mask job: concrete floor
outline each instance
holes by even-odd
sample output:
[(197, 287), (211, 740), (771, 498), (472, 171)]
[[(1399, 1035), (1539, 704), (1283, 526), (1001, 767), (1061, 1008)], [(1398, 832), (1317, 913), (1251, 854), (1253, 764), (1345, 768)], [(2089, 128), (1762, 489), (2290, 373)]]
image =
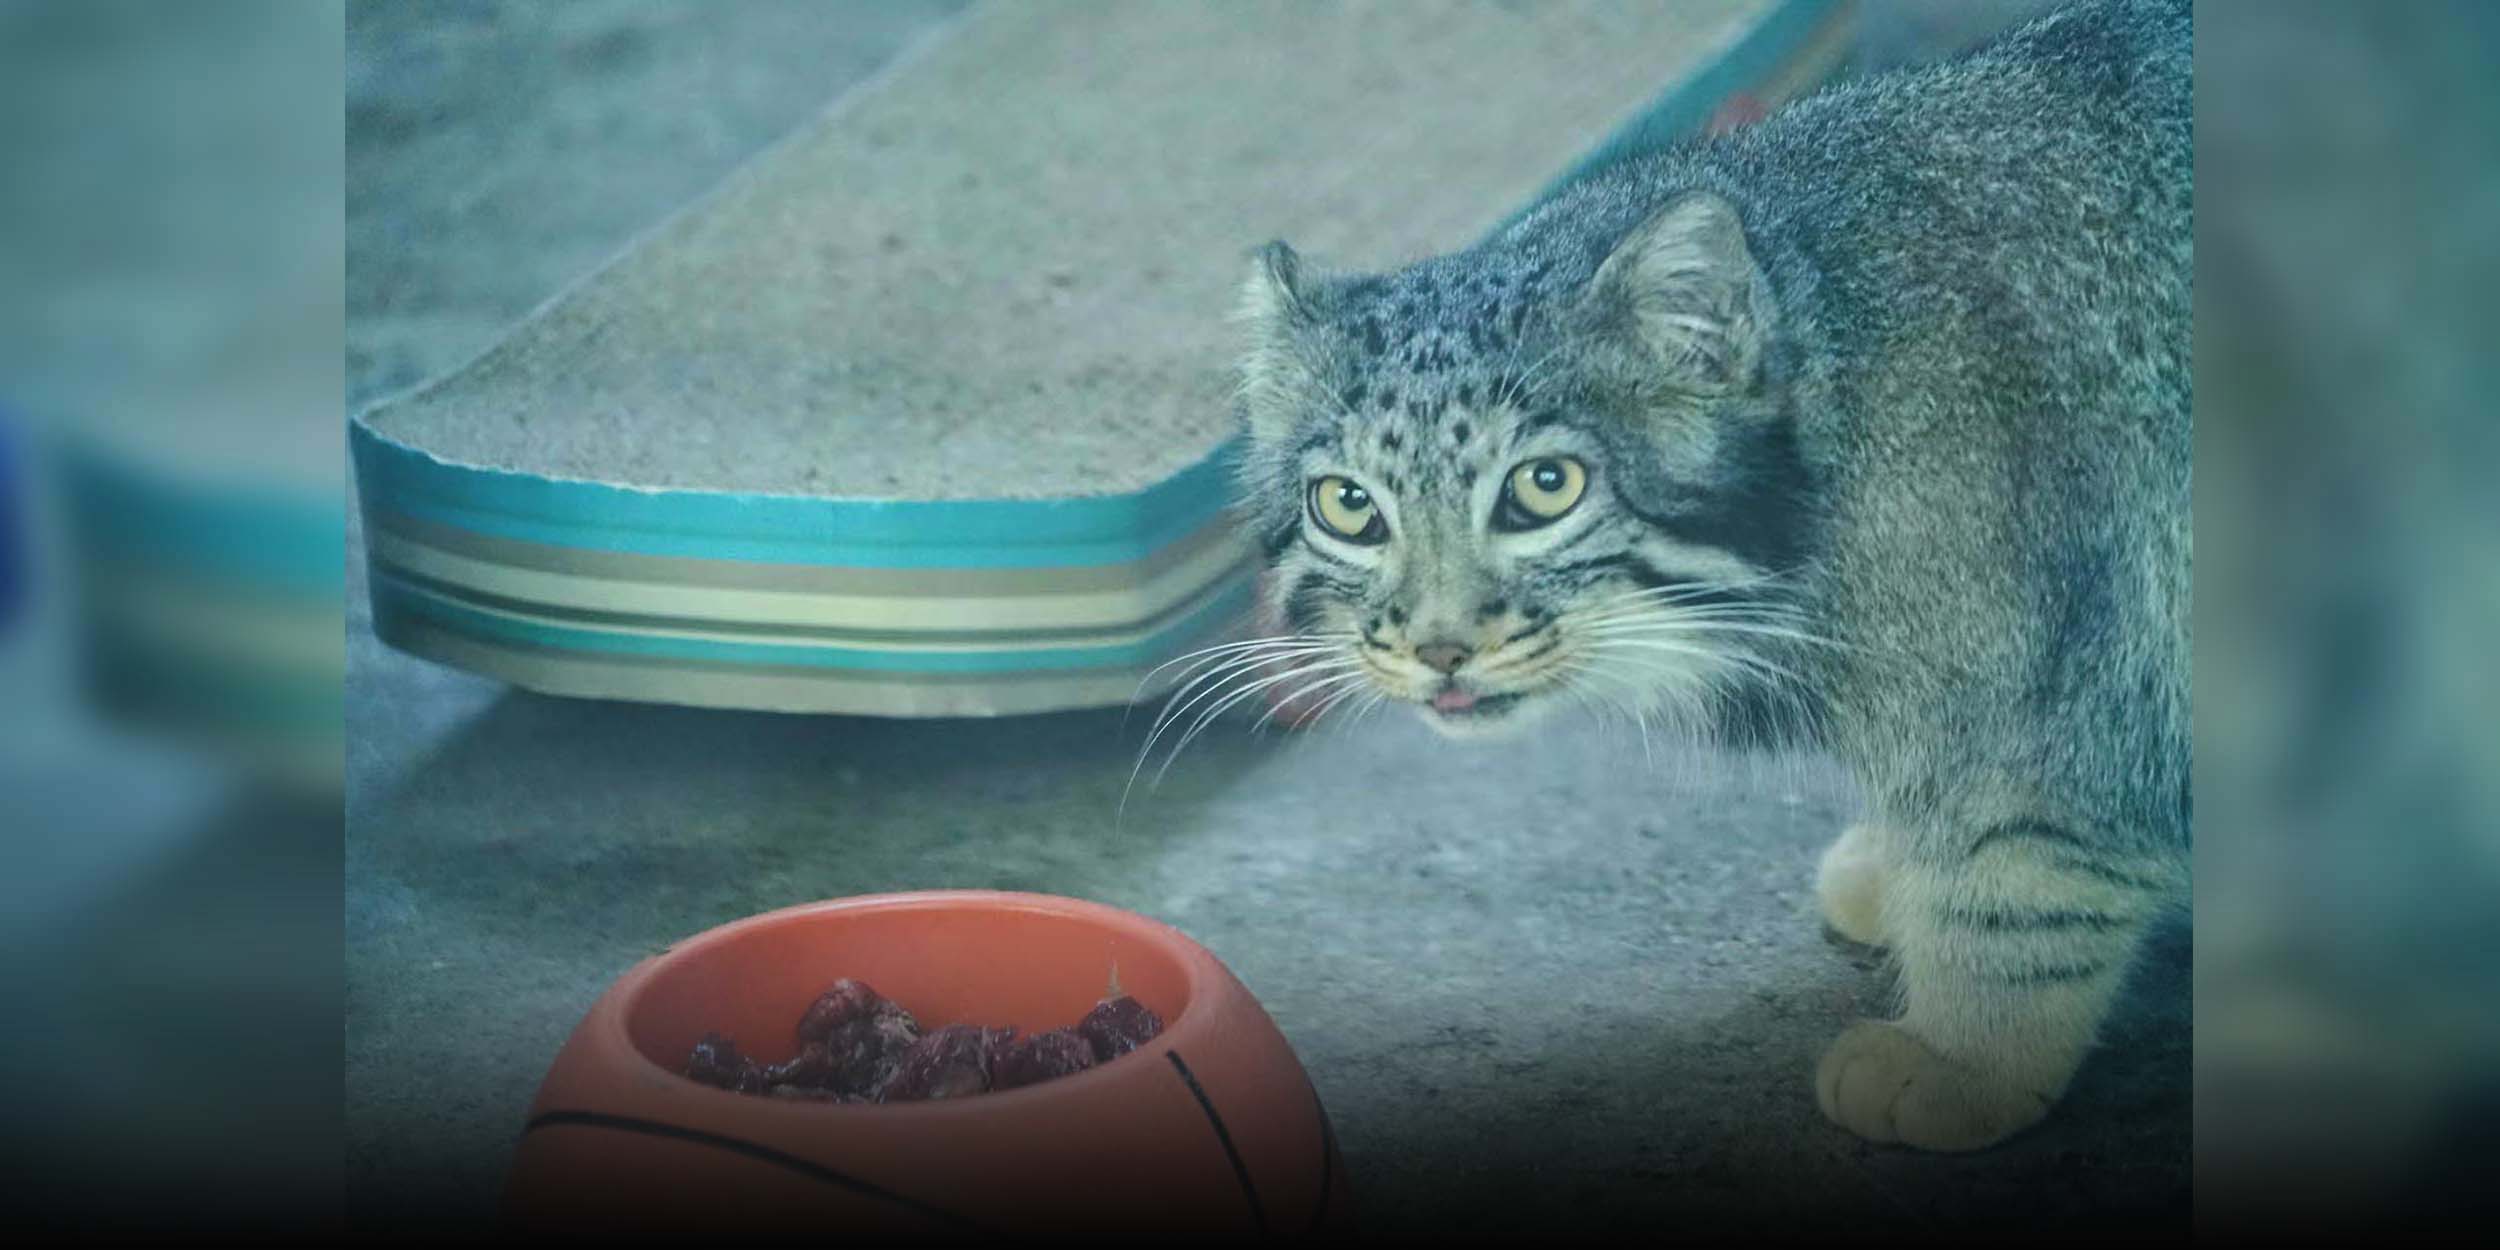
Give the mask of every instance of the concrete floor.
[[(2048, 1125), (1986, 1155), (1940, 1158), (1861, 1144), (1820, 1120), (1806, 1080), (1821, 1049), (1851, 1016), (1880, 1010), (1887, 987), (1874, 957), (1823, 936), (1807, 887), (1814, 855), (1855, 810), (1850, 788), (1816, 760), (1769, 766), (1663, 751), (1653, 766), (1623, 729), (1575, 725), (1496, 753), (1446, 743), (1393, 716), (1297, 737), (1212, 733), (1112, 826), (1143, 728), (1115, 711), (1000, 721), (909, 723), (731, 713), (547, 699), (400, 655), (374, 640), (351, 520), (347, 758), (347, 1176), (350, 1217), (366, 1227), (486, 1220), (536, 1079), (581, 1013), (615, 974), (672, 939), (773, 906), (867, 891), (952, 886), (1037, 890), (1100, 899), (1177, 924), (1220, 955), (1275, 1016), (1331, 1108), (1366, 1229), (1566, 1229), (1671, 1221), (1678, 1230), (2185, 1224), (2189, 1138), (2188, 938), (2165, 939), (2064, 1107)], [(397, 5), (350, 8), (350, 400), (357, 402), (460, 362), (518, 314), (938, 21), (951, 7), (749, 3), (733, 6), (468, 6), (421, 28)]]

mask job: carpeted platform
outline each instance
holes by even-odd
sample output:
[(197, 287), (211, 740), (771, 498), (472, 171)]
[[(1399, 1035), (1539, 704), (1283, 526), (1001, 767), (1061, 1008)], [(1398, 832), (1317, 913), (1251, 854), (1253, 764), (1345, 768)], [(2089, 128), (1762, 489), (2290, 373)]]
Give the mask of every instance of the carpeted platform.
[(1450, 6), (981, 6), (949, 22), (458, 370), (358, 414), (351, 429), (383, 638), (414, 653), (550, 693), (713, 706), (917, 717), (1027, 713), (1128, 702), (1159, 664), (1239, 622), (1249, 601), (1249, 545), (1228, 521), (1230, 308), (1249, 247), (1288, 233), (1333, 263), (1373, 268), (1464, 245), (1589, 159), (1689, 133), (1736, 92), (1774, 100), (1828, 73), (1846, 47), (1848, 7), (1829, 0), (1715, 0), (1682, 6), (1553, 5), (1527, 11)]

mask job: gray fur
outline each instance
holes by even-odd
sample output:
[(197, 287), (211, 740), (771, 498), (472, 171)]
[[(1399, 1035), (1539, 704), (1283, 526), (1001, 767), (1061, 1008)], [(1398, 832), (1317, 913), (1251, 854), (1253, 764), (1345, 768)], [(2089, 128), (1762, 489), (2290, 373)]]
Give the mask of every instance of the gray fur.
[[(1824, 895), (1836, 927), (1891, 946), (1903, 976), (1904, 1017), (1846, 1033), (1817, 1079), (1826, 1112), (1861, 1134), (1947, 1149), (1988, 1144), (2035, 1120), (2064, 1088), (2147, 925), (2183, 894), (2189, 825), (2188, 660), (2191, 195), (2190, 20), (2185, 0), (2086, 5), (2036, 22), (1963, 60), (1820, 93), (1748, 129), (1597, 172), (1474, 249), (1377, 276), (1319, 275), (1280, 243), (1262, 252), (1245, 294), (1243, 499), (1275, 561), (1276, 612), (1298, 634), (1346, 640), (1346, 658), (1388, 695), (1421, 702), (1458, 681), (1521, 695), (1518, 714), (1568, 697), (1685, 720), (1734, 742), (1814, 745), (1837, 753), (1863, 779), (1876, 811), (1825, 863)], [(1502, 532), (1500, 484), (1524, 455), (1574, 456), (1592, 467), (1586, 500), (1544, 532)], [(1317, 475), (1346, 474), (1377, 496), (1392, 537), (1363, 549), (1315, 532), (1304, 502)], [(1475, 664), (1446, 681), (1414, 661), (1417, 645), (1463, 645)], [(1455, 733), (1522, 718), (1425, 713)], [(1622, 650), (1629, 627), (1682, 641), (1653, 651)]]

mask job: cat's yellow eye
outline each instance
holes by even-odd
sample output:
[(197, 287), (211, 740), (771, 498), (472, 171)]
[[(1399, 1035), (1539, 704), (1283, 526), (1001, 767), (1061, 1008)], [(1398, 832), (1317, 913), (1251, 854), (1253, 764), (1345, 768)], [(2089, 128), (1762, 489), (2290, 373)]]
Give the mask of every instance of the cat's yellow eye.
[(1386, 524), (1376, 503), (1366, 489), (1343, 477), (1321, 477), (1312, 483), (1310, 512), (1320, 525), (1335, 535), (1348, 541), (1369, 545), (1384, 541), (1387, 536)]
[(1549, 523), (1568, 513), (1582, 499), (1588, 479), (1584, 464), (1571, 457), (1547, 457), (1524, 462), (1510, 473), (1503, 512), (1504, 529), (1529, 529)]

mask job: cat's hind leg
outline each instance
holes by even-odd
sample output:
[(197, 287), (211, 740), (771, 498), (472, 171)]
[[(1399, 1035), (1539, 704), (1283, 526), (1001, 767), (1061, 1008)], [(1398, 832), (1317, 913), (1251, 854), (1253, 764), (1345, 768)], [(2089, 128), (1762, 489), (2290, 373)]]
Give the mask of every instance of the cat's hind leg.
[(1869, 822), (1850, 826), (1823, 853), (1816, 876), (1816, 891), (1822, 914), (1831, 929), (1850, 941), (1872, 946), (1885, 945), (1881, 927), (1881, 912), (1889, 852), (1883, 827)]
[(1972, 1150), (1995, 1144), (2043, 1118), (2065, 1090), (2123, 982), (2141, 942), (2180, 885), (2174, 867), (2112, 852), (2056, 824), (2021, 819), (1989, 828), (1952, 851), (1897, 845), (1884, 878), (1881, 922), (1901, 977), (1902, 1015), (1892, 1021), (1863, 1021), (1846, 1031), (1824, 1056), (1816, 1077), (1818, 1100), (1827, 1117), (1865, 1138), (1942, 1151)]

